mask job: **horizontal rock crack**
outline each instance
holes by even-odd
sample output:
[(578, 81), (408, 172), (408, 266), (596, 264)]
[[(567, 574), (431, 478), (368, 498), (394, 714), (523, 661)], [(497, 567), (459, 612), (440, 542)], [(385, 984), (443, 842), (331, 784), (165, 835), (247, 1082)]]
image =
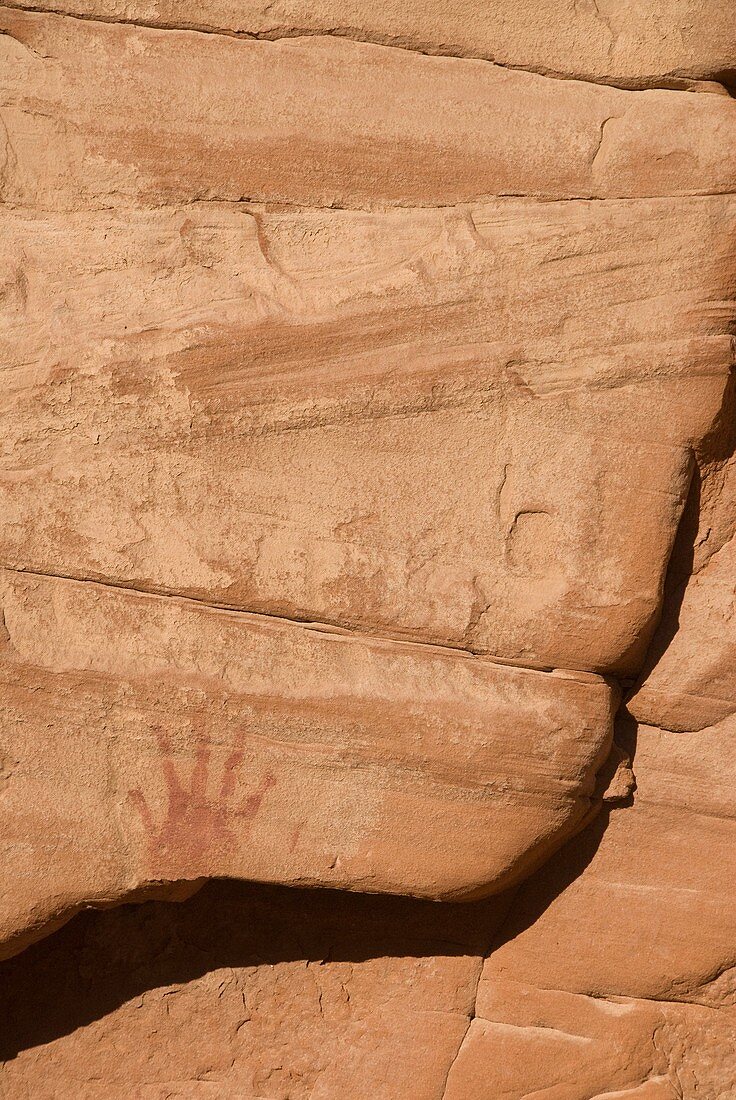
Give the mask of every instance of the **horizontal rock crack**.
[[(629, 92), (660, 90), (688, 92), (697, 91), (697, 84), (717, 84), (717, 81), (699, 81), (677, 73), (669, 73), (660, 77), (643, 75), (626, 81), (600, 77), (594, 74), (565, 72), (541, 66), (517, 65), (501, 61), (486, 53), (463, 51), (457, 46), (436, 47), (429, 43), (415, 42), (389, 35), (371, 34), (353, 26), (313, 28), (283, 26), (270, 31), (241, 31), (193, 21), (172, 22), (164, 20), (145, 20), (72, 12), (59, 5), (45, 8), (28, 6), (7, 0), (0, 7), (37, 15), (53, 15), (82, 21), (132, 27), (155, 31), (171, 31), (224, 37), (244, 41), (276, 42), (302, 38), (340, 38), (361, 44), (401, 50), (423, 56), (445, 58), (460, 61), (485, 62), (512, 72), (522, 72), (549, 79), (597, 85)], [(692, 84), (693, 87), (677, 87), (678, 82)], [(724, 93), (729, 94), (724, 86)]]
[[(113, 591), (174, 600), (201, 606), (208, 609), (234, 615), (242, 615), (261, 620), (281, 622), (316, 632), (361, 641), (381, 642), (414, 648), (418, 646), (431, 650), (483, 661), (504, 668), (514, 668), (543, 674), (560, 673), (581, 674), (586, 677), (597, 675), (585, 671), (570, 669), (554, 669), (550, 666), (531, 665), (457, 645), (420, 640), (404, 637), (358, 631), (337, 622), (316, 622), (310, 619), (284, 615), (272, 612), (259, 612), (229, 604), (169, 591), (152, 586), (143, 586), (99, 579), (27, 568), (0, 563), (0, 569), (20, 576), (35, 577), (92, 585)], [(596, 677), (603, 683), (604, 677)]]

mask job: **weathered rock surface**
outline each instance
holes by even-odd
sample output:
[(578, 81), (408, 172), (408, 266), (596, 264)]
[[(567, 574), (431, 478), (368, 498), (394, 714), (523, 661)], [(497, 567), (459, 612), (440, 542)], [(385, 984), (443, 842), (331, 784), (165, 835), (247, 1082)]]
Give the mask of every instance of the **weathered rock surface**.
[[(609, 822), (602, 820), (569, 849), (555, 856), (516, 897), (506, 942), (494, 951), (487, 964), (489, 975), (590, 996), (609, 995), (698, 1002), (716, 1007), (733, 1003), (732, 969), (736, 966), (736, 920), (732, 899), (736, 859), (736, 808), (733, 797), (733, 777), (736, 760), (736, 727), (732, 720), (693, 736), (639, 727), (634, 758), (637, 786), (633, 807), (611, 813)], [(574, 941), (575, 928), (583, 922), (587, 936), (575, 939), (575, 952), (557, 951), (554, 945)]]
[(485, 937), (502, 919), (508, 903), (493, 899), (471, 906), (441, 906), (404, 899), (282, 889), (248, 884), (212, 883), (185, 905), (148, 904), (81, 916), (55, 936), (0, 966), (0, 1059), (4, 1063), (0, 1092), (17, 1100), (69, 1098), (128, 1100), (131, 1095), (151, 1100), (202, 1098), (291, 1100), (393, 1100), (417, 1097), (440, 1099), (447, 1073), (472, 1012)]
[(615, 997), (597, 998), (546, 990), (509, 981), (483, 978), (479, 985), (474, 1017), (453, 1067), (444, 1094), (445, 1100), (520, 1100), (530, 1096), (543, 1096), (547, 1100), (670, 1100), (701, 1095), (726, 1100), (735, 1096), (733, 1080), (736, 1013), (731, 1009), (717, 1013), (698, 1005), (686, 1005)]
[[(736, 499), (736, 464), (728, 462), (723, 470), (716, 468), (703, 488), (710, 488), (709, 482), (718, 482), (715, 508), (707, 511), (693, 551), (692, 572), (674, 586), (644, 672), (628, 703), (628, 710), (641, 721), (683, 732), (696, 731), (720, 722), (736, 712), (736, 517), (733, 512)], [(730, 409), (730, 421), (736, 425)]]
[(486, 959), (473, 1019), (451, 1071), (446, 1092), (448, 1100), (506, 1098), (516, 1100), (537, 1093), (561, 1100), (598, 1097), (666, 1098), (707, 1096), (719, 1100), (733, 1098), (736, 1079), (736, 964), (733, 883), (736, 870), (736, 806), (733, 795), (735, 728), (733, 722), (690, 736), (640, 726), (634, 760), (638, 786), (633, 807), (613, 812), (608, 823), (600, 821), (560, 853), (515, 895), (508, 919)]
[(695, 731), (718, 722), (736, 713), (736, 538), (732, 538), (716, 552), (703, 569), (692, 577), (683, 594), (682, 603), (678, 610), (678, 629), (663, 656), (646, 678), (628, 705), (636, 716), (676, 730)]
[[(251, 1100), (736, 1100), (736, 796), (736, 489), (733, 337), (736, 324), (736, 22), (731, 0), (554, 0), (366, 5), (363, 0), (207, 0), (186, 10), (168, 0), (16, 0), (0, 7), (0, 965), (0, 1095), (9, 1097), (230, 1097)], [(460, 906), (358, 891), (466, 901)]]
[[(331, 634), (275, 619), (230, 613), (183, 600), (144, 596), (102, 586), (17, 574), (5, 583), (2, 744), (6, 762), (0, 811), (4, 885), (0, 915), (1, 953), (13, 952), (53, 922), (92, 902), (112, 902), (151, 884), (225, 876), (444, 897), (496, 892), (527, 873), (594, 811), (596, 775), (609, 754), (615, 694), (596, 676), (505, 667), (452, 651)], [(93, 859), (85, 858), (93, 837)]]
[(629, 87), (689, 87), (691, 80), (733, 82), (736, 65), (736, 32), (733, 9), (727, 0), (579, 0), (499, 0), (481, 5), (473, 0), (458, 0), (450, 6), (437, 0), (382, 0), (377, 4), (361, 0), (205, 0), (187, 10), (174, 0), (15, 0), (7, 6), (34, 11), (63, 12), (110, 22), (127, 22), (159, 28), (187, 28), (272, 39), (310, 35), (333, 35), (423, 52), (489, 60), (508, 67)]
[(157, 204), (210, 200), (281, 202), (326, 207), (425, 206), (452, 205), (505, 194), (558, 198), (642, 197), (730, 192), (736, 171), (736, 113), (728, 97), (655, 90), (633, 93), (592, 84), (561, 81), (472, 60), (428, 56), (335, 38), (314, 37), (273, 42), (143, 28), (4, 9), (0, 10), (4, 64), (0, 87), (7, 150), (2, 195), (5, 202), (75, 210), (81, 202), (100, 207), (135, 198)]
[(531, 204), (512, 201), (444, 212), (254, 214), (224, 206), (198, 205), (175, 211), (42, 217), (6, 212), (7, 303), (2, 344), (8, 362), (0, 485), (0, 562), (15, 567), (184, 595), (222, 605), (467, 648), (535, 665), (633, 673), (639, 666), (659, 610), (664, 572), (689, 486), (693, 456), (719, 416), (730, 365), (736, 204), (727, 197), (675, 201)]

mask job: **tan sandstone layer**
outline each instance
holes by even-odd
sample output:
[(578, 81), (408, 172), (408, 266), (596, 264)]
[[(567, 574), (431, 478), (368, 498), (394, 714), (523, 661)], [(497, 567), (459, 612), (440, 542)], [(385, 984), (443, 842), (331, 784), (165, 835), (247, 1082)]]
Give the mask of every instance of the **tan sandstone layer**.
[(693, 81), (732, 84), (736, 68), (736, 34), (733, 9), (725, 0), (576, 0), (501, 0), (481, 5), (474, 0), (458, 0), (450, 6), (435, 0), (380, 0), (379, 4), (356, 0), (207, 0), (185, 10), (176, 0), (14, 0), (6, 6), (33, 11), (66, 13), (85, 18), (168, 29), (176, 28), (277, 40), (308, 35), (330, 35), (426, 53), (489, 60), (506, 67), (630, 88), (663, 87), (689, 87)]
[(253, 41), (35, 14), (3, 8), (0, 17), (6, 59), (0, 85), (6, 150), (1, 192), (4, 202), (67, 210), (137, 199), (154, 204), (213, 200), (277, 202), (321, 207), (448, 206), (505, 194), (551, 198), (633, 198), (730, 192), (736, 169), (736, 121), (729, 97), (654, 90), (634, 93), (588, 83), (560, 81), (479, 61), (430, 56), (332, 37)]
[(451, 212), (256, 214), (218, 206), (116, 215), (5, 215), (10, 290), (2, 341), (8, 369), (3, 431), (1, 561), (15, 567), (194, 597), (220, 605), (463, 647), (536, 666), (635, 671), (658, 615), (664, 574), (697, 452), (719, 416), (731, 361), (729, 288), (735, 206), (729, 197), (640, 203), (566, 204), (501, 203)]
[(0, 806), (5, 882), (0, 919), (4, 954), (17, 950), (45, 926), (92, 902), (110, 903), (151, 884), (227, 876), (441, 897), (495, 892), (521, 876), (592, 815), (597, 773), (609, 754), (615, 696), (601, 678), (501, 666), (450, 651), (332, 634), (265, 617), (239, 615), (176, 599), (161, 599), (88, 584), (15, 574), (5, 584), (4, 612), (7, 640), (2, 668), (5, 704), (2, 724), (6, 791)]

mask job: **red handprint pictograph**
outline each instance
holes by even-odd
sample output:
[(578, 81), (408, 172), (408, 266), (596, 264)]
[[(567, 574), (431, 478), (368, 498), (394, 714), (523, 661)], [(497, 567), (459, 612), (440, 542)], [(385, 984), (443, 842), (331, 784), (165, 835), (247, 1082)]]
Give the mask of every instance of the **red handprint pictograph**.
[(243, 798), (238, 797), (238, 771), (244, 759), (244, 751), (234, 748), (224, 760), (220, 780), (211, 791), (211, 745), (205, 740), (198, 741), (189, 778), (185, 780), (175, 762), (175, 757), (168, 734), (156, 730), (166, 797), (166, 810), (163, 820), (159, 822), (141, 788), (131, 790), (127, 798), (138, 813), (147, 835), (152, 872), (161, 877), (168, 873), (210, 873), (221, 869), (206, 864), (218, 855), (234, 852), (245, 839), (269, 789), (275, 786), (275, 778), (269, 774), (264, 776), (254, 791)]

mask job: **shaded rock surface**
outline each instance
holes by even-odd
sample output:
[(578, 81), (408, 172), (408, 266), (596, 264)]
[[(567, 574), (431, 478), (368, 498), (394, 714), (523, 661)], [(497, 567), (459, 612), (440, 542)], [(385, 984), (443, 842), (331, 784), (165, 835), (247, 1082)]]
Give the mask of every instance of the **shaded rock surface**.
[(443, 1083), (472, 1011), (486, 930), (501, 920), (507, 904), (494, 899), (472, 906), (439, 906), (425, 902), (215, 882), (182, 905), (152, 903), (81, 916), (55, 936), (2, 965), (0, 1036), (4, 1095), (16, 1097), (221, 1097), (441, 1097)]

